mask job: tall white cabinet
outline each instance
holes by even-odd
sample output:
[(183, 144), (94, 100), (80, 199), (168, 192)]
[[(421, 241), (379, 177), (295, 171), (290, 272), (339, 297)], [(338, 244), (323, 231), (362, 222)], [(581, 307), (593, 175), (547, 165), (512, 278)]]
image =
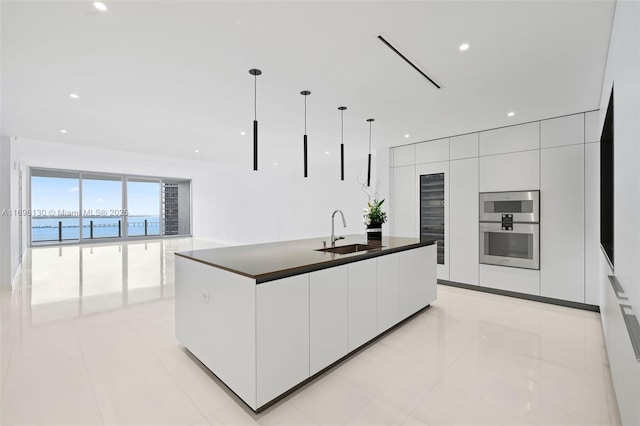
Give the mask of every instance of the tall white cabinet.
[(449, 195), (449, 237), (450, 281), (478, 285), (479, 233), (479, 202), (478, 179), (479, 168), (478, 157), (455, 160), (451, 160), (449, 179), (450, 186)]
[(584, 144), (579, 144), (543, 149), (541, 150), (540, 235), (540, 296), (585, 303), (584, 284)]
[[(392, 231), (396, 236), (420, 236), (420, 175), (445, 172), (445, 265), (438, 265), (438, 279), (443, 280), (598, 306), (599, 298), (597, 271), (599, 244), (599, 147), (597, 129), (597, 112), (592, 111), (512, 126), (393, 148), (390, 165), (393, 177), (391, 213)], [(479, 192), (540, 190), (540, 271), (479, 264)]]

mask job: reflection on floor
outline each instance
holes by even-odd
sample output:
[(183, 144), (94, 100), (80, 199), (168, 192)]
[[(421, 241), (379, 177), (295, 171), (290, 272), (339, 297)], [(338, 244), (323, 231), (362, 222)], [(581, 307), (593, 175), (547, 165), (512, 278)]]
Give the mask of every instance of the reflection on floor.
[(261, 414), (255, 416), (189, 356), (174, 338), (174, 252), (216, 246), (209, 242), (192, 239), (173, 239), (91, 246), (39, 247), (30, 250), (14, 291), (2, 293), (1, 361), (2, 377), (1, 424), (85, 425), (100, 424), (154, 425), (319, 424), (342, 425), (442, 424), (527, 425), (620, 425), (598, 314), (449, 287), (438, 286), (438, 299), (430, 309)]

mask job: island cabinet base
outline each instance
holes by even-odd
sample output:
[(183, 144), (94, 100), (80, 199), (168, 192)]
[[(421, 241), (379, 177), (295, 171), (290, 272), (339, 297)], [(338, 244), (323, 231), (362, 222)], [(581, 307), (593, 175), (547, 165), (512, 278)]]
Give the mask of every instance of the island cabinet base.
[(379, 256), (258, 284), (254, 279), (180, 256), (176, 257), (176, 337), (185, 347), (248, 406), (258, 412), (410, 318), (431, 304), (436, 299), (436, 244)]

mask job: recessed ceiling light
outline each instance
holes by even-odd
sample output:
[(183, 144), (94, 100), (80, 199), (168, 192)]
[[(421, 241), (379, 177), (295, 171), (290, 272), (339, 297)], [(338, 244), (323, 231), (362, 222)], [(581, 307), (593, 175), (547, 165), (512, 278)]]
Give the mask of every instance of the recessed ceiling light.
[(278, 162), (274, 162), (273, 165), (276, 166), (278, 165)]
[(246, 132), (242, 131), (240, 133), (241, 137), (242, 136), (246, 135)]
[(196, 149), (195, 148), (194, 153), (199, 153), (199, 151), (200, 150)]
[(67, 130), (66, 129), (62, 129), (61, 128), (60, 133), (66, 134), (67, 132)]
[(107, 10), (108, 9), (106, 5), (104, 3), (100, 2), (94, 2), (93, 4), (96, 9), (103, 12)]
[(331, 153), (329, 151), (325, 151), (325, 154), (328, 155)]
[(508, 117), (512, 117), (516, 114), (513, 112), (508, 112), (507, 115)]
[(460, 45), (459, 48), (460, 51), (465, 51), (469, 49), (470, 45), (468, 43), (464, 43)]
[(71, 93), (70, 92), (69, 97), (73, 99), (78, 99), (79, 97), (79, 95), (75, 93)]
[(406, 134), (405, 133), (404, 138), (409, 138), (410, 136), (410, 134)]

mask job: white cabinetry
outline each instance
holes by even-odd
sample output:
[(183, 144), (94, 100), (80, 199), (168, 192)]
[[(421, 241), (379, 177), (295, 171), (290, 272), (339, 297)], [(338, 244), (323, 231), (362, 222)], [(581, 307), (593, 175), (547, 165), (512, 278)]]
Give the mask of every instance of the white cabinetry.
[(481, 264), (479, 266), (479, 282), (481, 286), (521, 293), (536, 295), (540, 295), (540, 271), (536, 270)]
[[(449, 280), (449, 214), (450, 210), (449, 201), (449, 160), (444, 162), (416, 165), (416, 173), (415, 177), (416, 185), (413, 196), (415, 200), (420, 200), (421, 196), (420, 180), (420, 176), (424, 175), (444, 173), (444, 264), (437, 264), (437, 275), (438, 279)], [(420, 227), (422, 226), (420, 218), (420, 202), (418, 201), (414, 208), (416, 219), (415, 237), (419, 237), (421, 231)]]
[(480, 132), (479, 137), (479, 155), (482, 156), (522, 151), (537, 149), (539, 148), (539, 122), (530, 123)]
[(450, 138), (450, 160), (478, 157), (478, 141), (479, 135), (476, 133), (463, 135)]
[[(377, 262), (377, 332), (379, 334), (393, 326), (400, 320), (399, 305), (399, 253), (395, 253), (376, 258)], [(435, 269), (435, 265), (430, 267)]]
[(585, 113), (585, 143), (595, 142), (599, 142), (600, 138), (599, 115), (599, 111), (596, 110)]
[(309, 311), (310, 316), (309, 323), (310, 347), (310, 375), (314, 374), (326, 367), (347, 353), (347, 311), (347, 266), (345, 265), (309, 273)]
[(541, 296), (584, 303), (584, 179), (584, 145), (573, 145), (541, 150), (540, 254)]
[(402, 252), (399, 259), (399, 307), (401, 319), (411, 315), (431, 303), (436, 297), (436, 288), (432, 283), (437, 281), (436, 272), (433, 268), (436, 260), (436, 244)]
[(376, 327), (377, 317), (377, 277), (376, 258), (348, 264), (348, 351), (352, 351), (362, 345), (376, 336), (377, 326)]
[(416, 164), (449, 161), (449, 139), (446, 138), (419, 143), (415, 145), (415, 156)]
[(392, 165), (395, 167), (411, 165), (415, 165), (415, 144), (398, 147), (393, 148)]
[(600, 176), (599, 172), (600, 166), (600, 143), (586, 143), (585, 148), (585, 260), (585, 303), (595, 305), (599, 305), (599, 290), (598, 269), (600, 252), (600, 213), (599, 209), (600, 203), (599, 195), (600, 187)]
[[(257, 285), (256, 297), (257, 387), (257, 406), (261, 406), (309, 377), (309, 273)], [(207, 340), (206, 335), (202, 339)]]
[(450, 281), (478, 285), (479, 237), (479, 222), (478, 157), (453, 161), (450, 162), (449, 187), (450, 213), (449, 217), (450, 229), (449, 269)]
[(539, 159), (540, 153), (539, 149), (530, 151), (480, 157), (479, 162), (479, 186), (480, 192), (514, 191), (531, 190), (536, 190), (540, 188), (540, 164)]
[[(175, 281), (180, 284), (175, 286), (175, 330), (176, 338), (207, 366), (216, 366), (216, 375), (229, 386), (244, 400), (255, 405), (256, 392), (255, 381), (256, 374), (255, 281), (249, 278), (177, 256), (175, 260)], [(214, 339), (205, 338), (212, 335), (217, 337)]]
[(583, 144), (585, 139), (585, 129), (584, 114), (581, 113), (542, 121), (540, 125), (540, 144), (541, 148), (545, 148), (569, 145), (578, 144)]
[(416, 206), (418, 198), (416, 196), (416, 184), (415, 165), (399, 167), (393, 168), (393, 205), (391, 214), (391, 218), (393, 230), (392, 231), (394, 236), (417, 237), (416, 216)]

